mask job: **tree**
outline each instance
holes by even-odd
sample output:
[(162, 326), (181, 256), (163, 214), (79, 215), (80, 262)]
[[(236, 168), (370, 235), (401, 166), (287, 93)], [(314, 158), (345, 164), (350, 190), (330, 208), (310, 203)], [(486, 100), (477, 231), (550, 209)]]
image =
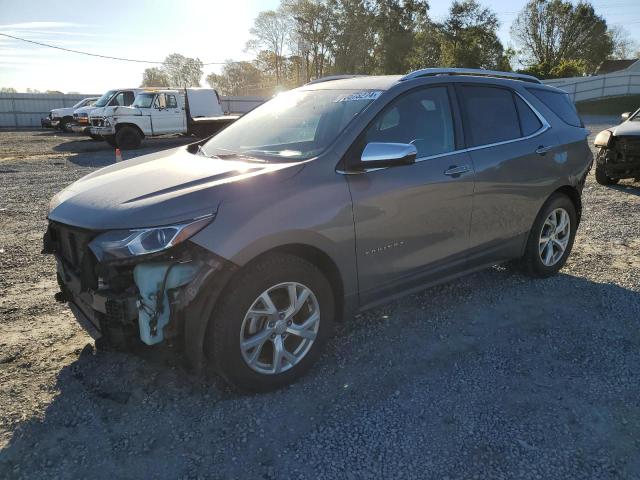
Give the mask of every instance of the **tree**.
[(332, 41), (331, 50), (334, 61), (334, 71), (338, 73), (363, 74), (370, 73), (375, 67), (375, 61), (373, 54), (376, 40), (375, 21), (375, 13), (371, 4), (368, 0), (329, 0), (328, 7), (332, 13), (330, 17)]
[(613, 50), (610, 57), (614, 59), (624, 59), (637, 58), (639, 52), (634, 55), (634, 53), (638, 48), (638, 44), (635, 40), (631, 38), (627, 30), (618, 25), (615, 25), (609, 29), (609, 35), (613, 44)]
[(144, 69), (142, 82), (140, 86), (143, 87), (168, 87), (170, 83), (167, 73), (161, 68), (155, 67)]
[(322, 77), (329, 60), (329, 52), (331, 45), (332, 10), (326, 3), (316, 0), (287, 0), (283, 9), (293, 20), (295, 28), (290, 36), (292, 40), (291, 44), (292, 50), (297, 52), (296, 56), (305, 64), (305, 81), (310, 79), (312, 73), (315, 78)]
[(9, 87), (0, 87), (0, 93), (17, 93), (17, 91), (15, 88)]
[(162, 68), (166, 75), (171, 86), (178, 87), (200, 87), (200, 79), (203, 77), (203, 62), (198, 58), (191, 58), (175, 53), (166, 57), (163, 63)]
[(383, 74), (398, 74), (407, 72), (410, 68), (410, 62), (414, 39), (417, 29), (419, 19), (429, 18), (427, 16), (429, 6), (427, 0), (376, 0), (374, 9), (375, 13), (375, 27), (378, 41), (374, 52), (375, 58), (379, 59), (377, 71)]
[(461, 2), (454, 1), (450, 8), (449, 15), (442, 25), (441, 62), (442, 66), (470, 68), (480, 68), (510, 70), (509, 62), (504, 55), (504, 49), (497, 35), (499, 24), (496, 14), (489, 9), (483, 7), (474, 0), (465, 0)]
[(511, 33), (520, 46), (524, 64), (531, 68), (537, 69), (543, 77), (550, 76), (553, 69), (558, 67), (563, 61), (575, 60), (582, 62), (584, 69), (583, 73), (593, 73), (602, 61), (612, 54), (614, 45), (605, 20), (596, 14), (591, 4), (582, 2), (575, 5), (568, 1), (558, 0), (530, 0), (519, 14), (511, 27)]
[(284, 59), (284, 49), (288, 34), (291, 29), (291, 20), (282, 7), (277, 10), (269, 10), (260, 12), (254, 21), (254, 25), (250, 30), (251, 39), (247, 42), (246, 49), (251, 50), (257, 53), (265, 51), (272, 54), (270, 57), (273, 64), (273, 70), (275, 74), (276, 84), (280, 84), (282, 75)]
[(256, 94), (262, 93), (262, 74), (259, 69), (249, 62), (235, 62), (227, 60), (220, 74), (212, 73), (206, 77), (206, 81), (211, 87), (216, 89), (221, 95), (246, 95), (251, 93)]

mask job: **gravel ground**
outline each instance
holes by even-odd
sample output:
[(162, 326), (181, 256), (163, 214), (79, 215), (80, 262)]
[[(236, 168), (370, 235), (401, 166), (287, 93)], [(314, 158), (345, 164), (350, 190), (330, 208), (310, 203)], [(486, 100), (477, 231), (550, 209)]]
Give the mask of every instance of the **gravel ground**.
[[(560, 276), (534, 281), (499, 266), (372, 310), (340, 326), (318, 365), (299, 383), (275, 393), (246, 397), (230, 391), (216, 378), (195, 377), (182, 368), (179, 356), (166, 349), (150, 349), (133, 354), (95, 352), (88, 336), (77, 326), (68, 309), (52, 301), (56, 288), (53, 260), (40, 254), (48, 198), (73, 180), (113, 161), (113, 152), (103, 144), (72, 136), (41, 132), (0, 132), (0, 456), (0, 478), (418, 478), (640, 479), (640, 185), (628, 181), (610, 189), (597, 185), (591, 173), (584, 194), (584, 214), (572, 255)], [(176, 145), (184, 139), (162, 139), (124, 158)], [(616, 121), (611, 116), (586, 119), (594, 133)]]

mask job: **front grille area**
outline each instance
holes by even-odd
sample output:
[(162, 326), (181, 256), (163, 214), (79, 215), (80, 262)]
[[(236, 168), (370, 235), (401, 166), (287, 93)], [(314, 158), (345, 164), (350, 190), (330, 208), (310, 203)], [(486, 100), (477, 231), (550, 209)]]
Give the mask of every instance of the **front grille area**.
[(50, 222), (49, 227), (49, 236), (54, 246), (55, 251), (75, 272), (80, 272), (86, 255), (91, 255), (88, 246), (89, 243), (95, 234), (93, 232), (72, 227), (54, 222)]
[(630, 136), (624, 137), (616, 137), (615, 143), (616, 159), (617, 161), (626, 162), (640, 162), (640, 136)]

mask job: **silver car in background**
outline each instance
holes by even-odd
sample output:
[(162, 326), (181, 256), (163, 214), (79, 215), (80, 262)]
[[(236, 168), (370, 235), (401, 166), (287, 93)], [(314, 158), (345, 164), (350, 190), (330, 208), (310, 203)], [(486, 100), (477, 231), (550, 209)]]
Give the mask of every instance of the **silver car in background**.
[(56, 255), (61, 301), (65, 301), (102, 348), (127, 348), (140, 341), (150, 346), (168, 341), (184, 346), (186, 358), (195, 369), (207, 365), (240, 390), (263, 391), (284, 386), (302, 375), (316, 360), (336, 321), (403, 295), (491, 265), (514, 260), (529, 274), (539, 277), (553, 275), (567, 262), (581, 216), (581, 191), (593, 159), (587, 143), (587, 133), (567, 95), (526, 75), (479, 70), (427, 69), (400, 76), (324, 78), (275, 97), (210, 139), (119, 163), (91, 173), (55, 196), (51, 202), (44, 251)]

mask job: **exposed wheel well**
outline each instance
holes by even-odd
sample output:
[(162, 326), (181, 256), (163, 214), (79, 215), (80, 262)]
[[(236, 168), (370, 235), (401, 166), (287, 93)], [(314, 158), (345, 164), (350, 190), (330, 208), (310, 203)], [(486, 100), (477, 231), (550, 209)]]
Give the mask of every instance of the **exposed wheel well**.
[(318, 267), (328, 280), (334, 293), (334, 297), (336, 310), (335, 315), (335, 320), (340, 321), (342, 316), (344, 301), (344, 288), (343, 281), (337, 266), (331, 258), (323, 251), (315, 247), (304, 244), (288, 244), (274, 248), (263, 253), (252, 259), (245, 267), (266, 255), (276, 252), (298, 256)]
[(581, 194), (576, 188), (568, 185), (559, 188), (552, 193), (561, 193), (567, 195), (571, 200), (575, 206), (578, 222), (579, 223), (581, 218), (582, 208)]

